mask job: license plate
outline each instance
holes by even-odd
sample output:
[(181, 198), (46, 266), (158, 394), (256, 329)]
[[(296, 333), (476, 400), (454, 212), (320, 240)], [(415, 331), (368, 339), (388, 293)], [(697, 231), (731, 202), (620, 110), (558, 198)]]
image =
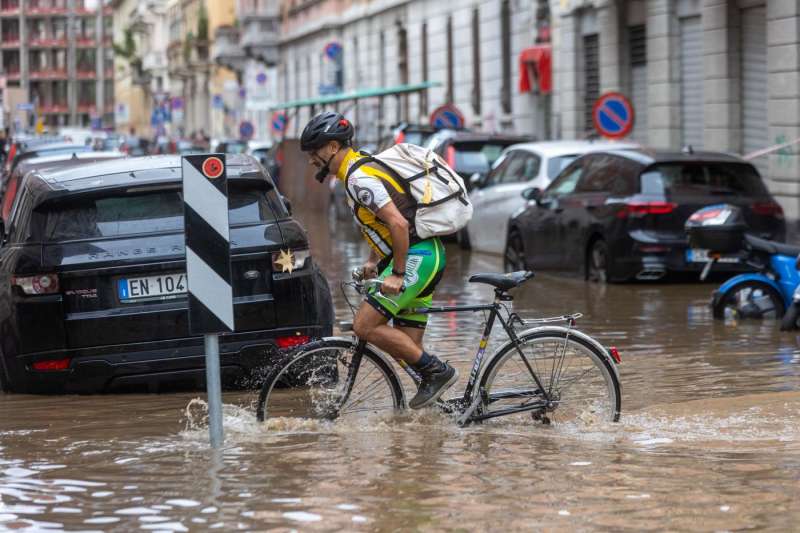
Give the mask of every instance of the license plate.
[(145, 298), (159, 298), (164, 299), (170, 296), (185, 294), (187, 290), (185, 273), (169, 274), (152, 276), (137, 278), (126, 278), (118, 280), (118, 293), (120, 301), (127, 301)]
[[(701, 262), (705, 263), (711, 260), (709, 253), (709, 250), (703, 249), (686, 249), (686, 262)], [(717, 258), (717, 262), (722, 263), (736, 263), (740, 261), (739, 256), (721, 256)]]

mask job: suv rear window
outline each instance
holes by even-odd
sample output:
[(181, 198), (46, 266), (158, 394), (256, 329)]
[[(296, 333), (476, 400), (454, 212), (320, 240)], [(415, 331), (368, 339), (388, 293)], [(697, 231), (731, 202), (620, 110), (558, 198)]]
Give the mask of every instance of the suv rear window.
[(767, 190), (759, 175), (753, 166), (745, 163), (661, 163), (648, 168), (641, 174), (641, 181), (642, 193), (655, 195), (674, 194), (764, 196), (768, 194)]
[[(125, 194), (85, 199), (67, 204), (57, 204), (45, 209), (42, 241), (55, 241), (154, 233), (183, 230), (183, 194), (179, 189), (136, 194)], [(273, 191), (266, 192), (255, 188), (232, 188), (229, 193), (229, 220), (231, 226), (272, 221), (276, 219), (270, 204), (277, 205), (278, 201)]]

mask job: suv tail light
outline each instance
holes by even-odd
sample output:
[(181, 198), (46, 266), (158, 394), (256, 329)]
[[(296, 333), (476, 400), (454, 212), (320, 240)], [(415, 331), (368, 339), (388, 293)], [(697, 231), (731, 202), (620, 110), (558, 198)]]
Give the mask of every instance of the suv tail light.
[(21, 277), (12, 277), (11, 282), (12, 286), (20, 287), (25, 294), (30, 295), (51, 294), (59, 292), (59, 280), (57, 274), (38, 274), (40, 275)]
[(280, 349), (284, 349), (291, 348), (302, 345), (306, 344), (310, 341), (310, 337), (307, 335), (297, 335), (293, 336), (285, 336), (276, 338), (276, 343)]
[(395, 144), (399, 144), (404, 142), (405, 140), (405, 134), (401, 129), (395, 136), (394, 140)]
[(40, 371), (59, 371), (68, 370), (70, 363), (70, 358), (64, 358), (60, 359), (45, 360), (34, 362), (32, 365), (33, 370)]
[(623, 206), (616, 214), (617, 218), (639, 217), (647, 215), (660, 215), (672, 213), (676, 209), (677, 204), (669, 202), (641, 202), (637, 203), (630, 203)]
[(754, 214), (764, 216), (772, 216), (781, 219), (785, 216), (782, 208), (777, 202), (771, 201), (766, 202), (757, 202), (751, 205), (751, 209)]

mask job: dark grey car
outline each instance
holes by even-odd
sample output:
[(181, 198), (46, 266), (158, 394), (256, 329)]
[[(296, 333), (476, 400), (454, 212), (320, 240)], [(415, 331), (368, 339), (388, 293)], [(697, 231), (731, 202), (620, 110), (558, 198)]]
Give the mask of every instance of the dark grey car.
[[(528, 190), (524, 193), (531, 201), (511, 218), (505, 248), (505, 266), (511, 270), (527, 268), (582, 271), (589, 279), (601, 281), (622, 281), (632, 279), (657, 279), (672, 271), (700, 271), (707, 261), (707, 251), (688, 249), (684, 225), (690, 214), (703, 207), (719, 203), (733, 204), (741, 207), (751, 232), (758, 237), (774, 240), (785, 239), (785, 223), (782, 209), (769, 192), (753, 164), (730, 155), (710, 152), (685, 153), (627, 150), (589, 154), (578, 159), (561, 172), (544, 192)], [(716, 270), (742, 271), (750, 268), (733, 256), (722, 258)]]

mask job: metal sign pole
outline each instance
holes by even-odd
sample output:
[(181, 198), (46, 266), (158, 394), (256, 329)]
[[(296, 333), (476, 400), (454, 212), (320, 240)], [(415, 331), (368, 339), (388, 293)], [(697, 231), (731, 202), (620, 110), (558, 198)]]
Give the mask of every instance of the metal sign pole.
[(217, 448), (221, 446), (224, 440), (221, 392), (220, 364), (219, 353), (219, 336), (216, 334), (205, 334), (204, 341), (206, 360), (206, 374), (210, 443), (213, 448)]
[(203, 335), (206, 360), (206, 373), (210, 444), (214, 448), (222, 447), (224, 437), (222, 409), (219, 334), (235, 331), (230, 253), (229, 208), (225, 154), (220, 154), (183, 156), (181, 165), (183, 181), (189, 330), (192, 335)]

